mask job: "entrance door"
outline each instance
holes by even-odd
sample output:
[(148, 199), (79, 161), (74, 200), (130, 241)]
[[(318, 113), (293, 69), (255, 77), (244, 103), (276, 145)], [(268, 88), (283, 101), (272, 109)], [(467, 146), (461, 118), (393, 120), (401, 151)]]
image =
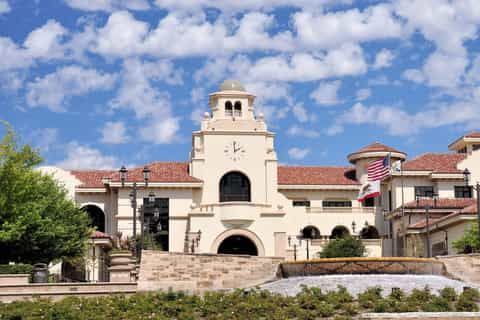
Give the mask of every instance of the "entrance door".
[(238, 235), (234, 235), (226, 238), (220, 245), (218, 249), (218, 253), (221, 254), (247, 255), (257, 256), (258, 252), (257, 248), (253, 241), (248, 238), (244, 236)]

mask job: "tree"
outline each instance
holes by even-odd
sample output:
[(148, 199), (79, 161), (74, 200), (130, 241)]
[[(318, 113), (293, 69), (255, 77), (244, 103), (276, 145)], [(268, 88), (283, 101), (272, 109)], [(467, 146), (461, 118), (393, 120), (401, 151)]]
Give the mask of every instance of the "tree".
[(464, 234), (461, 238), (457, 240), (452, 242), (452, 246), (457, 250), (457, 253), (470, 253), (474, 251), (480, 251), (480, 241), (478, 235), (478, 224), (479, 223), (475, 222), (471, 224), (470, 228), (467, 229)]
[(44, 262), (48, 263), (55, 260), (77, 257), (83, 255), (87, 239), (91, 232), (88, 215), (77, 207), (67, 196), (67, 191), (54, 180), (51, 176), (42, 174), (33, 168), (43, 161), (38, 152), (27, 145), (18, 146), (13, 129), (4, 121), (6, 132), (0, 144), (0, 263), (17, 262), (29, 263)]
[(366, 250), (361, 240), (354, 238), (350, 236), (345, 236), (345, 237), (334, 239), (329, 242), (323, 249), (320, 253), (320, 258), (350, 257), (362, 257), (366, 254)]

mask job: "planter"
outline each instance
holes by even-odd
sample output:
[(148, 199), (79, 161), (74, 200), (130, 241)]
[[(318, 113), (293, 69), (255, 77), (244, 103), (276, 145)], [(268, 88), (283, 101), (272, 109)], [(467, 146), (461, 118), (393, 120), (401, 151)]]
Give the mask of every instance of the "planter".
[(136, 260), (130, 252), (118, 252), (110, 254), (110, 266), (108, 269), (110, 277), (110, 282), (124, 283), (129, 282), (135, 282), (135, 277), (133, 273), (136, 268)]
[(5, 285), (14, 285), (29, 284), (30, 274), (0, 274), (0, 284)]
[(135, 263), (135, 260), (130, 252), (116, 252), (118, 253), (114, 253), (110, 254), (110, 266), (121, 266), (130, 264)]

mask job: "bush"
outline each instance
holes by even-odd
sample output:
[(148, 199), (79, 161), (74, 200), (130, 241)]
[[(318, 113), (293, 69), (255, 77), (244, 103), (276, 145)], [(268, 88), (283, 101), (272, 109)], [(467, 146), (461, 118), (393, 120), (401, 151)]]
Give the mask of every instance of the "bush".
[(409, 295), (395, 290), (386, 298), (382, 297), (380, 288), (371, 288), (360, 294), (355, 300), (343, 287), (324, 293), (318, 288), (303, 287), (301, 292), (292, 298), (262, 290), (237, 290), (230, 292), (207, 292), (202, 296), (190, 295), (180, 292), (172, 292), (140, 293), (129, 296), (115, 295), (93, 298), (70, 297), (56, 302), (44, 299), (37, 299), (33, 301), (19, 301), (6, 304), (0, 303), (0, 319), (20, 319), (24, 320), (37, 319), (96, 319), (100, 320), (113, 319), (151, 319), (220, 320), (267, 319), (271, 320), (282, 319), (310, 320), (328, 317), (335, 319), (350, 319), (357, 314), (364, 312), (378, 312), (453, 311), (476, 311), (479, 292), (473, 289), (467, 289), (459, 297), (457, 303), (450, 302), (447, 297), (452, 297), (452, 289), (444, 289), (437, 295), (432, 294), (429, 289), (415, 290)]
[(350, 236), (345, 237), (336, 239), (330, 241), (323, 249), (320, 253), (320, 257), (323, 258), (352, 257), (362, 257), (366, 254), (366, 250), (360, 239), (357, 239)]
[(0, 267), (0, 274), (29, 274), (32, 272), (33, 266), (29, 264), (1, 264)]
[(473, 251), (480, 251), (480, 241), (478, 237), (478, 223), (474, 221), (471, 225), (469, 229), (465, 231), (464, 235), (459, 239), (452, 242), (453, 247), (457, 250), (457, 253), (470, 253)]

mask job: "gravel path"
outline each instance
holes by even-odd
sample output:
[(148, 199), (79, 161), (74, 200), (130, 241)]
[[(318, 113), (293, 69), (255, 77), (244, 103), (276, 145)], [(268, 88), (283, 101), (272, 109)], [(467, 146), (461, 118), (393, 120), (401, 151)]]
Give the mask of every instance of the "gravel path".
[(336, 290), (338, 285), (344, 286), (351, 294), (355, 296), (370, 287), (379, 286), (383, 288), (384, 295), (388, 295), (393, 287), (397, 287), (406, 292), (410, 292), (415, 288), (421, 289), (428, 285), (434, 293), (445, 287), (452, 287), (459, 293), (462, 291), (464, 286), (474, 287), (480, 289), (479, 285), (470, 284), (440, 276), (430, 275), (326, 275), (324, 276), (296, 277), (283, 279), (260, 286), (260, 288), (285, 295), (295, 295), (300, 292), (302, 285), (320, 287), (323, 291)]

